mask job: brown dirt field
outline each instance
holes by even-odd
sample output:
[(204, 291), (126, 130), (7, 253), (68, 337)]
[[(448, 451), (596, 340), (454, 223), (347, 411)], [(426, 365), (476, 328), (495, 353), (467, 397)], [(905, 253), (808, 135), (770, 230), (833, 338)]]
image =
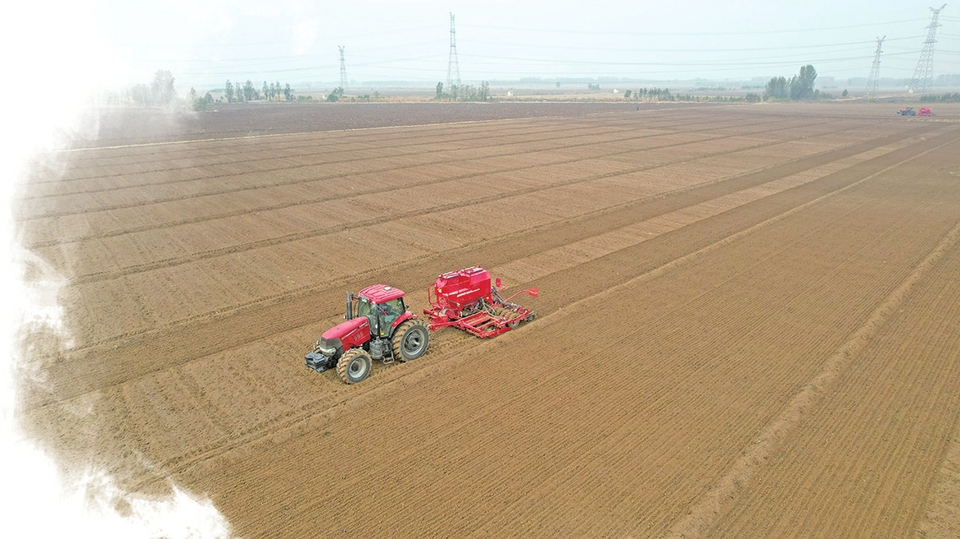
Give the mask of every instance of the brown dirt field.
[[(960, 526), (960, 125), (960, 106), (938, 106), (935, 119), (899, 119), (887, 104), (625, 107), (561, 104), (441, 110), (420, 108), (313, 107), (342, 116), (297, 118), (240, 108), (201, 128), (142, 119), (124, 142), (113, 123), (102, 139), (38, 163), (17, 207), (21, 242), (40, 259), (32, 275), (61, 278), (68, 336), (33, 335), (21, 364), (19, 421), (69, 471), (102, 466), (129, 492), (164, 494), (173, 484), (210, 497), (239, 537), (502, 536), (547, 537), (954, 537)], [(416, 311), (425, 306), (425, 289), (438, 273), (480, 263), (513, 288), (538, 286), (541, 298), (524, 300), (539, 319), (493, 340), (480, 341), (449, 328), (433, 334), (428, 354), (412, 364), (375, 365), (372, 377), (352, 387), (303, 367), (303, 353), (343, 313), (343, 291), (379, 281), (403, 288)]]

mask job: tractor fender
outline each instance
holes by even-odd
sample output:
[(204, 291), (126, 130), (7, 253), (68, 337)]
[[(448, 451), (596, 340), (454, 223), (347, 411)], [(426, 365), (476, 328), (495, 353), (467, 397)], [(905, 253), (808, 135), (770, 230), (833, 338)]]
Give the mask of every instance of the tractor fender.
[(396, 319), (391, 325), (391, 335), (396, 329), (399, 325), (406, 321), (410, 319), (416, 318), (416, 315), (408, 311), (406, 311)]

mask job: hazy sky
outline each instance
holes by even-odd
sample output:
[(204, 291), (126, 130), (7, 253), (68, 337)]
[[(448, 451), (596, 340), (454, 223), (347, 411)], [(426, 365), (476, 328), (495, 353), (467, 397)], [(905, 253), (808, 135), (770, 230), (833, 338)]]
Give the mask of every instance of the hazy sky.
[[(679, 2), (639, 0), (597, 0), (586, 2), (499, 0), (392, 2), (369, 0), (364, 2), (212, 0), (133, 2), (126, 0), (83, 0), (81, 47), (104, 51), (98, 59), (114, 85), (150, 81), (158, 68), (172, 71), (181, 94), (193, 85), (199, 91), (222, 86), (226, 79), (278, 82), (327, 88), (339, 85), (339, 45), (344, 45), (348, 78), (358, 85), (365, 81), (406, 80), (430, 85), (446, 80), (450, 45), (450, 11), (456, 15), (456, 43), (461, 77), (464, 82), (531, 77), (553, 80), (564, 77), (614, 77), (662, 80), (703, 78), (724, 80), (795, 74), (801, 65), (813, 63), (821, 77), (868, 77), (878, 37), (885, 35), (881, 68), (881, 77), (911, 78), (926, 37), (933, 4), (921, 1), (879, 2), (872, 0), (777, 2), (694, 0)], [(960, 73), (960, 2), (941, 11), (933, 74)]]

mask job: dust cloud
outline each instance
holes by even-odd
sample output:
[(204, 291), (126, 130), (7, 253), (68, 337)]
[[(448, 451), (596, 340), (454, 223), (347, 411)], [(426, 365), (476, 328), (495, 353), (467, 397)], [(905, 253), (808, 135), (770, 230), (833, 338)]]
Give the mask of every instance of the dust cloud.
[[(7, 8), (6, 23), (0, 24), (0, 45), (6, 51), (16, 51), (5, 61), (10, 80), (29, 83), (29, 100), (8, 101), (0, 113), (3, 125), (0, 143), (0, 248), (5, 255), (0, 259), (0, 432), (0, 504), (5, 515), (0, 524), (0, 537), (186, 538), (191, 537), (230, 537), (229, 524), (208, 499), (195, 496), (170, 484), (171, 495), (161, 498), (124, 493), (106, 473), (82, 462), (55, 462), (41, 440), (30, 439), (18, 425), (17, 388), (25, 376), (36, 376), (29, 366), (30, 335), (53, 335), (60, 346), (70, 346), (70, 334), (63, 324), (63, 308), (57, 299), (64, 281), (18, 244), (15, 214), (18, 197), (28, 190), (27, 179), (35, 170), (62, 170), (63, 164), (56, 157), (67, 141), (95, 137), (99, 128), (99, 103), (95, 96), (111, 80), (110, 51), (97, 43), (93, 5), (81, 2), (53, 7), (20, 3)], [(41, 378), (29, 383), (44, 383)]]

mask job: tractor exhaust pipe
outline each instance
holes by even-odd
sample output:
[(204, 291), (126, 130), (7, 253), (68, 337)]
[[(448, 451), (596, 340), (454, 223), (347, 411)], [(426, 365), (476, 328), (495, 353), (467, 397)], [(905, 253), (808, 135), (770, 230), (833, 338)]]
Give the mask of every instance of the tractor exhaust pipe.
[(348, 290), (346, 293), (347, 298), (346, 301), (346, 313), (344, 317), (347, 320), (353, 320), (353, 313), (352, 304), (353, 296)]

